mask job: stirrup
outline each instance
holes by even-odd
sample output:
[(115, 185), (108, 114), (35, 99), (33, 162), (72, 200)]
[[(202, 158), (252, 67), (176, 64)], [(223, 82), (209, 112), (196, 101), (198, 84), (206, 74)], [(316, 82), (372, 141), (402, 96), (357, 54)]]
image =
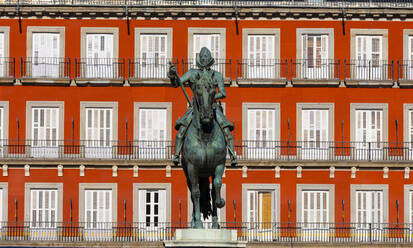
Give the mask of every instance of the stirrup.
[(178, 155), (174, 155), (173, 159), (173, 163), (176, 165), (178, 165), (180, 161), (180, 156)]

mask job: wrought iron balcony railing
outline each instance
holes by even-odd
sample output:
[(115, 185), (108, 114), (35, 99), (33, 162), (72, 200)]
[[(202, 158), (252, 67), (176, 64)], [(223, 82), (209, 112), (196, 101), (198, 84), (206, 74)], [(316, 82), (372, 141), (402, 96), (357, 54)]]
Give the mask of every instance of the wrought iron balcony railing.
[[(316, 243), (331, 243), (378, 244), (382, 243), (391, 244), (405, 244), (413, 242), (413, 224), (409, 223), (350, 223), (342, 222), (338, 223), (322, 222), (219, 222), (222, 229), (237, 230), (237, 240), (241, 241), (265, 243), (301, 243), (305, 242)], [(17, 241), (48, 242), (156, 242), (175, 240), (176, 230), (189, 228), (191, 223), (183, 222), (98, 222), (0, 222), (0, 241), (8, 241), (13, 242)], [(211, 223), (205, 222), (204, 228), (211, 228)]]
[(23, 58), (22, 56), (21, 61), (21, 70), (22, 78), (31, 78), (54, 79), (70, 79), (70, 68), (71, 64), (69, 58), (47, 57), (29, 57)]
[[(232, 62), (231, 64), (231, 59), (227, 59), (217, 58), (214, 64), (211, 68), (221, 73), (225, 79), (229, 80), (231, 77), (231, 68)], [(184, 73), (194, 68), (198, 68), (195, 59), (190, 58), (192, 59), (183, 59), (182, 62), (182, 67), (183, 73)]]
[(398, 72), (398, 79), (400, 84), (400, 81), (406, 82), (411, 81), (409, 82), (413, 82), (413, 60), (400, 60), (397, 62)]
[(83, 6), (153, 6), (222, 6), (233, 7), (234, 5), (241, 6), (260, 6), (283, 7), (348, 7), (355, 8), (359, 7), (369, 8), (400, 7), (408, 8), (413, 7), (413, 3), (409, 0), (329, 0), (266, 0), (262, 1), (256, 0), (180, 0), (0, 0), (0, 4), (5, 5), (16, 5), (18, 4), (22, 6), (29, 5), (60, 5)]
[(277, 80), (286, 81), (288, 70), (288, 65), (287, 60), (273, 59), (245, 59), (237, 61), (237, 81), (247, 80), (268, 81), (279, 81)]
[(291, 76), (293, 81), (297, 80), (301, 80), (326, 81), (330, 80), (339, 81), (340, 79), (340, 60), (328, 59), (298, 59), (294, 60), (291, 60), (290, 67), (291, 65)]
[[(413, 161), (413, 142), (365, 142), (327, 141), (323, 142), (319, 141), (275, 141), (243, 140), (235, 142), (235, 150), (240, 161), (380, 161), (409, 162)], [(174, 151), (174, 143), (171, 141), (156, 141), (130, 140), (124, 141), (102, 140), (0, 140), (0, 160), (23, 160), (27, 159), (34, 160), (91, 160), (95, 159), (104, 160), (144, 160), (159, 161), (170, 160)]]
[(385, 60), (345, 60), (344, 64), (345, 80), (348, 81), (394, 81), (394, 62)]
[(7, 80), (14, 79), (15, 77), (15, 58), (11, 57), (0, 57), (0, 80)]
[(76, 58), (75, 61), (75, 78), (80, 79), (101, 79), (105, 80), (114, 79), (125, 79), (125, 60), (122, 58)]
[(177, 68), (178, 64), (178, 59), (162, 58), (137, 58), (135, 59), (129, 59), (129, 80), (141, 80), (139, 81), (146, 80), (169, 80), (167, 76), (169, 69), (169, 62), (173, 62)]

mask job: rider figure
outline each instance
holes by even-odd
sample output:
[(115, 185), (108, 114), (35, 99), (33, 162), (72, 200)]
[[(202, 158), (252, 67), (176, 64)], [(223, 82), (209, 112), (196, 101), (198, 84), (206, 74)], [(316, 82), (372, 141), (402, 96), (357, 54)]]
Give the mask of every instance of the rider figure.
[[(212, 79), (214, 86), (219, 90), (215, 95), (215, 100), (219, 100), (226, 97), (226, 92), (224, 86), (224, 80), (222, 74), (212, 69), (211, 68), (215, 61), (214, 61), (208, 48), (203, 47), (196, 59), (196, 63), (199, 69), (191, 69), (180, 78), (177, 75), (176, 70), (173, 64), (171, 64), (168, 76), (173, 86), (178, 88), (179, 84), (179, 79), (183, 85), (186, 81), (194, 92), (193, 86), (197, 83), (201, 76), (201, 74), (208, 73)], [(237, 163), (234, 147), (234, 140), (230, 132), (234, 129), (234, 127), (225, 116), (222, 111), (222, 107), (215, 103), (216, 120), (223, 132), (227, 143), (227, 147), (230, 153), (231, 165), (235, 166)], [(185, 133), (191, 122), (193, 109), (189, 106), (184, 115), (176, 121), (175, 128), (178, 132), (175, 141), (175, 152), (173, 160), (175, 165), (179, 164), (180, 154), (183, 144)]]

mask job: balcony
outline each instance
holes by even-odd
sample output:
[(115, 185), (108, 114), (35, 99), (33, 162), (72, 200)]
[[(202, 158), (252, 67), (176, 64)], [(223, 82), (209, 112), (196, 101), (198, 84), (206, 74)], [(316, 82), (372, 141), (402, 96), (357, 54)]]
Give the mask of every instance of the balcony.
[(338, 86), (340, 82), (340, 60), (326, 59), (298, 59), (292, 60), (290, 64), (291, 68), (292, 81), (293, 85), (308, 85), (310, 86), (315, 85), (334, 86)]
[(15, 78), (15, 59), (10, 57), (0, 57), (0, 84), (10, 84), (14, 82)]
[(167, 75), (169, 71), (169, 62), (173, 62), (178, 67), (178, 60), (163, 58), (137, 58), (135, 59), (129, 59), (129, 77), (128, 77), (130, 85), (141, 84), (156, 84), (156, 85), (169, 83), (169, 79)]
[(125, 60), (122, 58), (79, 58), (75, 60), (75, 80), (77, 85), (86, 85), (90, 84), (95, 85), (122, 85), (124, 81), (125, 77)]
[(397, 62), (398, 72), (398, 82), (400, 87), (409, 87), (413, 86), (413, 60), (400, 60)]
[(265, 85), (282, 86), (286, 85), (287, 81), (288, 65), (287, 60), (273, 59), (245, 59), (237, 61), (237, 81), (239, 85), (253, 86), (256, 85)]
[[(227, 84), (231, 84), (231, 59), (227, 59), (217, 58), (219, 59), (215, 59), (215, 62), (211, 69), (215, 70), (221, 73), (224, 78), (224, 82)], [(182, 67), (183, 73), (185, 73), (191, 69), (198, 68), (196, 64), (195, 59), (183, 59), (182, 62)]]
[(344, 63), (345, 68), (344, 69), (345, 82), (347, 86), (353, 86), (390, 87), (394, 85), (394, 62), (385, 60), (345, 60)]
[(21, 82), (24, 84), (70, 84), (70, 74), (71, 64), (69, 58), (45, 57), (29, 57), (23, 58), (22, 56), (21, 61)]
[[(221, 228), (235, 230), (237, 231), (237, 240), (252, 243), (268, 243), (277, 244), (306, 243), (341, 244), (345, 243), (349, 244), (372, 245), (394, 244), (409, 245), (413, 240), (413, 224), (407, 223), (350, 223), (342, 222), (338, 223), (318, 222), (220, 222)], [(153, 223), (135, 222), (15, 222), (1, 222), (1, 232), (0, 239), (2, 245), (13, 244), (23, 244), (31, 246), (28, 244), (41, 242), (45, 245), (49, 242), (54, 244), (68, 242), (84, 244), (95, 242), (105, 242), (109, 243), (124, 242), (158, 242), (175, 240), (175, 233), (177, 229), (189, 228), (190, 223), (184, 222), (159, 222)], [(204, 228), (211, 229), (211, 223), (204, 223)]]
[[(131, 140), (125, 141), (103, 140), (0, 140), (0, 161), (14, 161), (18, 160), (35, 161), (42, 161), (46, 160), (55, 161), (87, 161), (96, 160), (149, 161), (159, 162), (171, 160), (174, 150), (174, 141), (155, 141)], [(358, 161), (412, 162), (413, 158), (413, 143), (393, 142), (359, 142), (333, 141), (329, 142), (303, 141), (270, 141), (244, 140), (235, 142), (235, 150), (241, 163), (270, 161), (274, 162), (281, 161), (311, 161), (315, 162), (332, 161), (354, 162)]]

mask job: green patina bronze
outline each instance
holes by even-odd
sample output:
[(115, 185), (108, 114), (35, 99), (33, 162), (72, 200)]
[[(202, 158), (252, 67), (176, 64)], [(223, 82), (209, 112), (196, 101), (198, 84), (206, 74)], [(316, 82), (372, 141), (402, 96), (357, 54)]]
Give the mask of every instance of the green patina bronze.
[[(187, 179), (187, 185), (191, 193), (191, 198), (193, 205), (193, 211), (191, 225), (194, 228), (202, 228), (201, 213), (203, 214), (204, 219), (212, 214), (212, 228), (219, 228), (217, 213), (217, 208), (221, 208), (225, 205), (225, 201), (221, 196), (222, 176), (225, 169), (226, 155), (228, 149), (231, 160), (231, 165), (236, 166), (237, 162), (234, 150), (234, 142), (231, 133), (234, 127), (223, 114), (221, 105), (217, 101), (226, 97), (224, 85), (224, 80), (222, 74), (212, 69), (214, 61), (209, 50), (206, 47), (202, 48), (196, 62), (199, 69), (191, 69), (181, 77), (178, 76), (175, 67), (171, 62), (168, 75), (173, 86), (176, 87), (181, 86), (189, 103), (189, 106), (183, 117), (179, 118), (174, 126), (178, 131), (175, 143), (175, 152), (173, 161), (176, 165), (179, 164), (179, 155), (182, 150), (182, 166)], [(191, 87), (193, 94), (193, 100), (190, 101), (183, 86), (186, 82)], [(212, 179), (212, 188), (210, 191), (210, 176)]]

